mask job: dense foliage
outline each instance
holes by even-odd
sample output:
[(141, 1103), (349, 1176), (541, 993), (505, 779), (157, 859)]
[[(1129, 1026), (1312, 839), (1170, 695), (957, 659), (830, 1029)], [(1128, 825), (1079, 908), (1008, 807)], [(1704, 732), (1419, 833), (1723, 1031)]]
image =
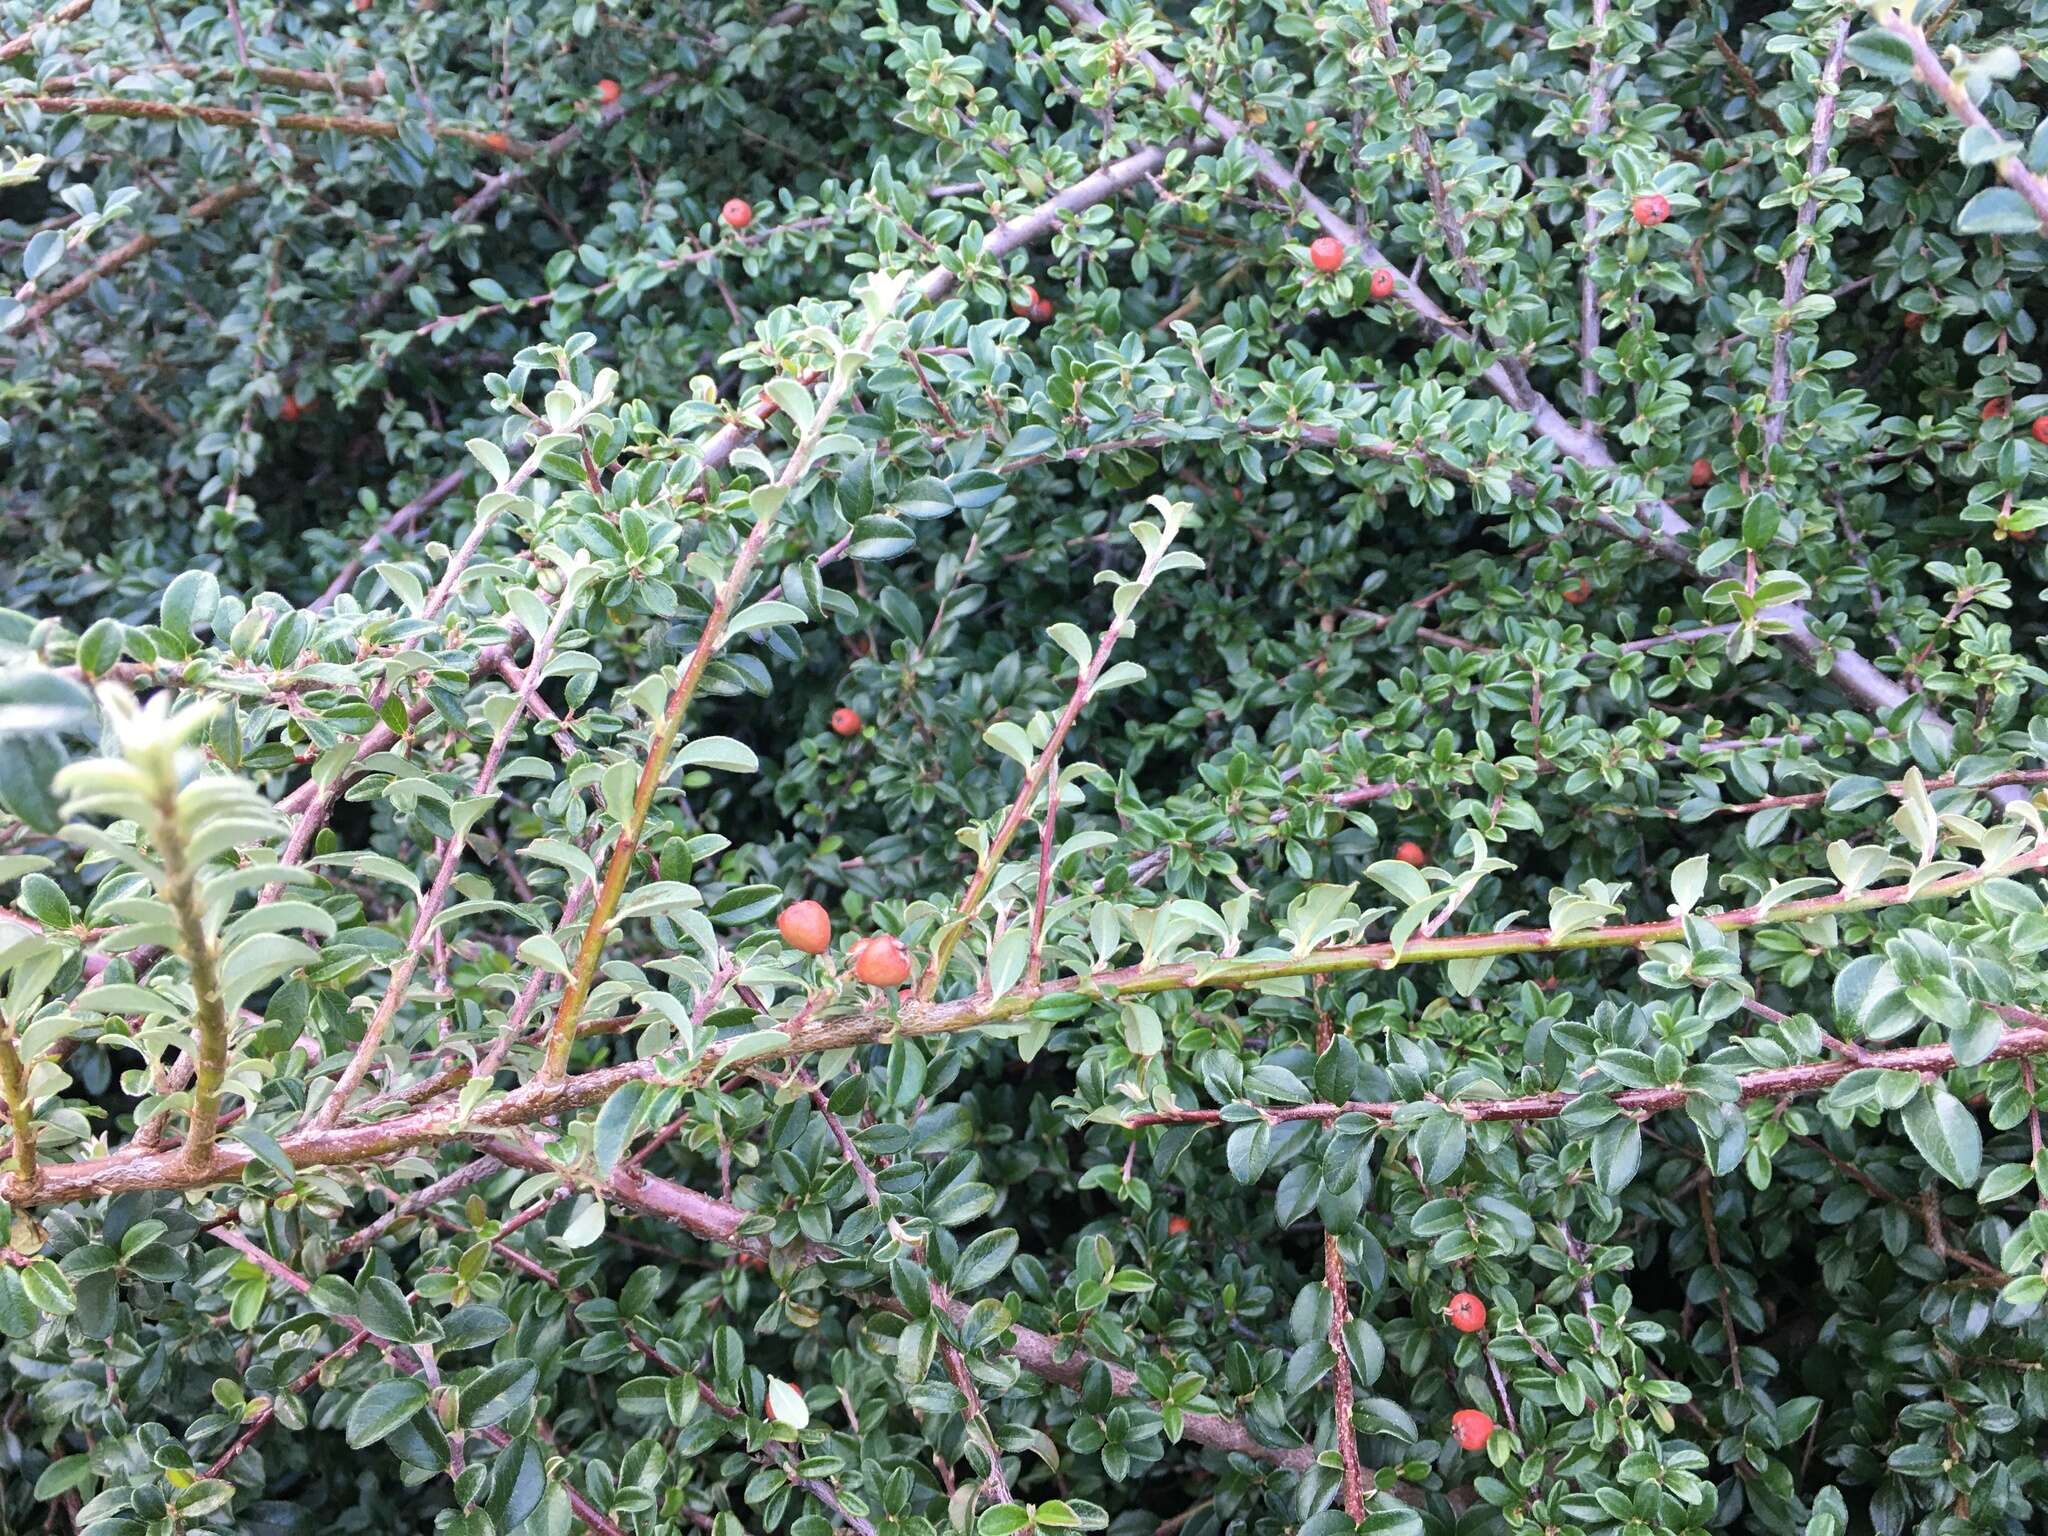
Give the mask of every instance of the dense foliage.
[(0, 335), (6, 339), (0, 722), (0, 1532), (1055, 1533), (2024, 1533), (2048, 1524), (2048, 969), (2044, 588), (2048, 485), (2048, 5), (1739, 8), (1636, 0), (1212, 3), (752, 0), (0, 0)]

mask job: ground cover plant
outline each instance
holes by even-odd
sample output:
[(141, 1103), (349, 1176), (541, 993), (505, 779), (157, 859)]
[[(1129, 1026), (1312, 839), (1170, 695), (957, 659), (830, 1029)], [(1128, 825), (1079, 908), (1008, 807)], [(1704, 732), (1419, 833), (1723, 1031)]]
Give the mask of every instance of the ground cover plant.
[(2048, 910), (2048, 673), (2043, 672), (2048, 6), (1317, 1), (1185, 5), (708, 0), (0, 0), (0, 333), (8, 345), (0, 516), (0, 1531), (1222, 1536), (2037, 1532), (2048, 1519)]

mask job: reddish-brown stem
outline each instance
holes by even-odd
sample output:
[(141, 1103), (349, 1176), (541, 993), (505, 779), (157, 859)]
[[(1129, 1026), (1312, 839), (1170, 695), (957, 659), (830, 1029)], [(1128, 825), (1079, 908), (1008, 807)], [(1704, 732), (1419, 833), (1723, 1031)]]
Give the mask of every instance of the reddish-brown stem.
[[(1911, 19), (1909, 6), (1886, 6), (1875, 13), (1877, 23), (1906, 43), (1914, 58), (1917, 73), (1964, 125), (1996, 135), (1995, 128), (1971, 99), (1965, 88), (1942, 64), (1924, 31)], [(1997, 174), (2028, 203), (2044, 231), (2048, 231), (2048, 180), (2028, 169), (2016, 145), (2014, 153), (2000, 157), (1993, 163)]]

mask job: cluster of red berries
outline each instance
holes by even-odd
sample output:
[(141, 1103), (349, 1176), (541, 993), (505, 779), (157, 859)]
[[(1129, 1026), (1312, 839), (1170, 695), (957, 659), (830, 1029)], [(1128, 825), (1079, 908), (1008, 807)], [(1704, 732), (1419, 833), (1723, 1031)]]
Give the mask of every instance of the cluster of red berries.
[(1051, 301), (1039, 293), (1035, 286), (1027, 284), (1022, 293), (1012, 304), (1013, 313), (1041, 326), (1050, 322), (1055, 312)]
[[(1986, 422), (2007, 418), (2010, 413), (2010, 400), (2004, 396), (1987, 402), (1980, 410), (1980, 419)], [(2048, 446), (2048, 414), (2034, 419), (2029, 428), (2030, 434), (2036, 442)]]
[[(857, 980), (880, 989), (900, 986), (909, 979), (911, 970), (908, 952), (900, 939), (890, 934), (875, 934), (854, 944), (849, 956)], [(803, 953), (817, 956), (826, 952), (831, 945), (831, 921), (822, 904), (807, 899), (790, 905), (778, 916), (777, 929), (784, 942)]]
[[(1344, 263), (1346, 252), (1342, 243), (1333, 236), (1325, 235), (1316, 238), (1309, 246), (1310, 261), (1317, 271), (1326, 275), (1336, 273)], [(1393, 295), (1397, 282), (1392, 271), (1380, 266), (1371, 272), (1368, 282), (1370, 296), (1376, 300), (1385, 300)]]
[[(1481, 1450), (1486, 1444), (1495, 1426), (1491, 1417), (1482, 1410), (1468, 1408), (1457, 1411), (1452, 1418), (1453, 1435), (1464, 1450), (1475, 1452)], [(1478, 1332), (1486, 1326), (1487, 1310), (1482, 1300), (1469, 1291), (1460, 1291), (1452, 1296), (1444, 1309), (1444, 1315), (1458, 1331), (1469, 1334)]]

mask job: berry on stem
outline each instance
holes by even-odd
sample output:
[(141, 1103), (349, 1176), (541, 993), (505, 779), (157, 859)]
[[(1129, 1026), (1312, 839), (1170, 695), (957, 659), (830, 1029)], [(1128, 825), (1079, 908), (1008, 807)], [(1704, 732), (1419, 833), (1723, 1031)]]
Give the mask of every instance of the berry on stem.
[(908, 953), (901, 940), (892, 935), (877, 934), (863, 941), (853, 952), (853, 972), (861, 982), (874, 987), (884, 988), (901, 986), (910, 978), (911, 970)]
[(1414, 868), (1423, 868), (1427, 863), (1427, 853), (1417, 842), (1410, 840), (1401, 842), (1394, 855), (1397, 860)]
[(727, 200), (721, 207), (720, 218), (727, 225), (737, 231), (746, 229), (753, 219), (753, 211), (750, 204), (743, 199), (735, 197)]
[(1327, 274), (1336, 272), (1343, 264), (1345, 253), (1343, 245), (1335, 237), (1324, 235), (1316, 238), (1309, 247), (1310, 260), (1318, 271)]
[(1382, 267), (1373, 269), (1369, 282), (1369, 291), (1372, 299), (1381, 300), (1391, 297), (1395, 290), (1396, 280), (1391, 270)]
[(830, 718), (830, 727), (840, 737), (851, 737), (861, 730), (863, 722), (859, 713), (850, 707), (842, 706), (834, 710)]
[(1444, 1310), (1444, 1314), (1458, 1332), (1475, 1333), (1484, 1328), (1487, 1317), (1487, 1310), (1480, 1298), (1468, 1291), (1460, 1291), (1452, 1296)]
[(615, 79), (603, 78), (596, 84), (597, 96), (602, 106), (614, 105), (621, 97), (621, 87)]
[(1465, 1408), (1454, 1413), (1451, 1420), (1454, 1436), (1462, 1448), (1470, 1452), (1476, 1452), (1484, 1448), (1494, 1428), (1494, 1420), (1482, 1410)]
[(1670, 212), (1669, 200), (1661, 194), (1645, 193), (1634, 198), (1631, 207), (1632, 217), (1639, 226), (1650, 228), (1661, 224), (1668, 219)]
[(821, 904), (813, 900), (803, 900), (786, 907), (777, 919), (778, 931), (785, 942), (793, 948), (811, 955), (823, 954), (829, 947), (831, 940), (831, 925), (829, 915)]

